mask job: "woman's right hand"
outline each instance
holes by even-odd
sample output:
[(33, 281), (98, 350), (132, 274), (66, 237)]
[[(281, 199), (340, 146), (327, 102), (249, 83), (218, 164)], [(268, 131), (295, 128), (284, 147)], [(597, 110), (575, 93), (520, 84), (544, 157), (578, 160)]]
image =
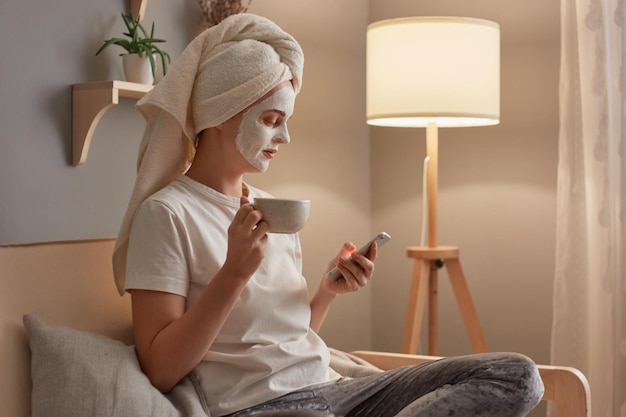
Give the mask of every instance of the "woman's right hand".
[(267, 234), (268, 226), (266, 222), (262, 220), (262, 213), (250, 204), (246, 196), (241, 197), (241, 207), (237, 212), (228, 230), (228, 248), (226, 260), (224, 267), (232, 275), (245, 279), (249, 279), (258, 268), (263, 260), (267, 243)]

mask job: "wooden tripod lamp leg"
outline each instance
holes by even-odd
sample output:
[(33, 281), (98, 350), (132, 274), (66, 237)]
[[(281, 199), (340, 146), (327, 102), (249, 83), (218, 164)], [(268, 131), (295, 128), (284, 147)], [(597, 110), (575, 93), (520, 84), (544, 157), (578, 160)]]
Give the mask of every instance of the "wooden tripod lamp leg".
[(482, 353), (487, 352), (487, 346), (478, 319), (475, 307), (471, 297), (467, 283), (458, 258), (446, 260), (447, 268), (451, 285), (454, 291), (472, 346), (475, 353)]
[(422, 322), (424, 317), (427, 302), (428, 304), (429, 317), (428, 330), (428, 354), (435, 357), (438, 353), (438, 336), (437, 332), (438, 322), (438, 282), (437, 271), (442, 265), (446, 266), (453, 291), (472, 345), (475, 353), (487, 352), (487, 346), (479, 323), (477, 314), (459, 259), (459, 248), (452, 246), (435, 248), (425, 247), (407, 247), (407, 257), (414, 259), (414, 266), (404, 337), (402, 352), (413, 354), (418, 353)]
[(431, 265), (429, 261), (416, 259), (414, 263), (413, 274), (409, 298), (409, 303), (407, 311), (402, 352), (414, 354), (418, 353), (420, 345), (421, 326), (424, 318), (424, 314), (426, 306), (426, 295), (428, 292), (428, 288)]
[(438, 324), (438, 269), (436, 265), (436, 261), (429, 261), (430, 267), (429, 281), (428, 314), (428, 354), (435, 357), (438, 353), (438, 330), (437, 332)]

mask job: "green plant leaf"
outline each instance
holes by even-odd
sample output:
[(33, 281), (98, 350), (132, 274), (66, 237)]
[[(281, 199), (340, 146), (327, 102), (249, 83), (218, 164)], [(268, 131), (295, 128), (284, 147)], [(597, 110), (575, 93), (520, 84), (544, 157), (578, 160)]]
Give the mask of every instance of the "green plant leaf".
[(148, 53), (147, 55), (151, 65), (152, 73), (153, 77), (157, 76), (155, 74), (155, 72), (156, 64), (154, 58), (152, 54)]
[(149, 35), (139, 20), (134, 18), (130, 12), (121, 14), (123, 20), (126, 27), (127, 31), (122, 33), (126, 38), (117, 37), (106, 40), (96, 53), (96, 56), (111, 45), (117, 45), (121, 47), (130, 54), (137, 54), (141, 57), (147, 55), (151, 64), (153, 76), (155, 72), (155, 61), (153, 55), (157, 54), (160, 56), (163, 67), (163, 74), (167, 73), (167, 65), (170, 61), (170, 55), (154, 44), (159, 43), (166, 43), (165, 39), (154, 38), (155, 24), (153, 21)]
[(96, 53), (96, 55), (97, 55), (103, 51), (103, 50), (112, 45), (116, 45), (120, 46), (129, 52), (131, 51), (131, 47), (130, 42), (122, 38), (111, 38), (104, 43)]
[(163, 75), (167, 74), (168, 64), (170, 61), (170, 57), (168, 53), (167, 52), (159, 51), (158, 52), (161, 58), (162, 65), (163, 71)]

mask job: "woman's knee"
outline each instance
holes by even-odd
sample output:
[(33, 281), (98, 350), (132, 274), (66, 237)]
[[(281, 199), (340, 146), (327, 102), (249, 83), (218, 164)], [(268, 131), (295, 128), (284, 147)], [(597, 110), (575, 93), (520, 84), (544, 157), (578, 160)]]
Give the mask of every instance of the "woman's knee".
[[(538, 367), (534, 361), (525, 355), (517, 353), (501, 353), (496, 355), (495, 362), (498, 369), (493, 369), (494, 377), (498, 380), (509, 381), (508, 387), (504, 388), (510, 396), (516, 397), (519, 404), (532, 409), (542, 399), (544, 392), (544, 385), (539, 373)], [(504, 375), (506, 377), (501, 379)]]

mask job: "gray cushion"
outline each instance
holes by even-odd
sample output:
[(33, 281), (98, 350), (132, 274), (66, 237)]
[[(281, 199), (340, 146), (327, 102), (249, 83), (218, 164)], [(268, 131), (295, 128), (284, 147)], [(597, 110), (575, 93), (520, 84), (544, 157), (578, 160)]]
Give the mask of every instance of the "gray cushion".
[(132, 417), (208, 417), (207, 405), (192, 376), (184, 378), (169, 394), (164, 395), (154, 388), (141, 370), (133, 347), (107, 337), (62, 326), (52, 326), (31, 315), (25, 315), (23, 319), (32, 354), (31, 370), (32, 378), (32, 417), (113, 417), (117, 416)]

